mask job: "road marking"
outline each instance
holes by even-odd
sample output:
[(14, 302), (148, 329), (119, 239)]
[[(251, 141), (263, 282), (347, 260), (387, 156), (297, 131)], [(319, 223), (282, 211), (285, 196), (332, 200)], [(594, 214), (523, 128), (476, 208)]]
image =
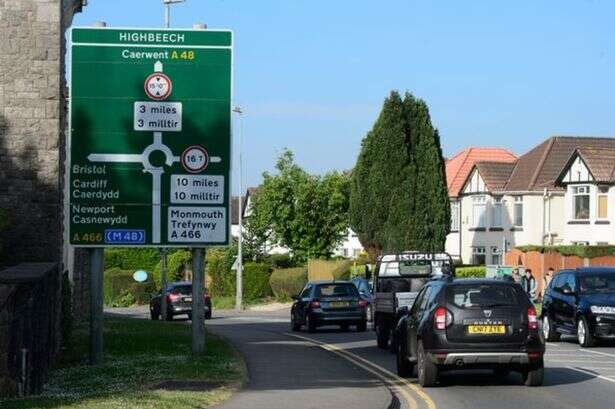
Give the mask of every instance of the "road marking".
[(417, 408), (416, 400), (404, 389), (396, 387), (401, 383), (412, 390), (422, 399), (429, 409), (436, 409), (436, 404), (427, 394), (414, 384), (410, 383), (407, 379), (400, 377), (386, 369), (355, 354), (340, 348), (334, 345), (315, 340), (311, 338), (301, 336), (296, 334), (286, 333), (286, 335), (308, 341), (328, 351), (333, 352), (357, 365), (373, 374), (387, 384), (392, 386), (402, 394), (412, 409)]
[(615, 357), (615, 354), (608, 353), (599, 351), (584, 349), (579, 348), (578, 350), (582, 352), (586, 352), (589, 353), (602, 355), (611, 357)]
[(611, 378), (595, 373), (595, 372), (582, 369), (573, 367), (569, 367), (567, 368), (588, 375), (605, 380), (610, 382), (615, 383), (615, 379)]
[[(548, 359), (547, 362), (554, 363), (596, 363), (597, 361), (589, 359), (587, 360), (576, 360), (556, 359)], [(607, 362), (602, 361), (601, 364), (615, 364), (615, 361), (605, 361)]]

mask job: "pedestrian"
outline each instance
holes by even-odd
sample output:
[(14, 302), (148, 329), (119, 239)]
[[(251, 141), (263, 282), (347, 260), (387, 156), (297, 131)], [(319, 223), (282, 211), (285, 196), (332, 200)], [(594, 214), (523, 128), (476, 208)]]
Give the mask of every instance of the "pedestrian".
[(512, 278), (515, 283), (519, 283), (520, 285), (520, 277), (519, 273), (517, 269), (514, 269), (512, 273)]
[(528, 268), (525, 270), (525, 274), (521, 279), (521, 285), (523, 289), (532, 301), (534, 301), (536, 296), (536, 281), (532, 274), (532, 270)]
[(540, 299), (543, 299), (547, 289), (554, 276), (554, 269), (550, 266), (547, 271), (547, 272), (543, 278), (543, 286), (540, 295)]

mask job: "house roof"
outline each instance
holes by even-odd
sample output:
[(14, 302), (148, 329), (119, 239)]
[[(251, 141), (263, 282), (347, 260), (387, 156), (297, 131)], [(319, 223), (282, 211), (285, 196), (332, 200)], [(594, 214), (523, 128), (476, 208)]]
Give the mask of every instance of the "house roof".
[(478, 170), (489, 191), (499, 191), (503, 189), (507, 182), (515, 166), (514, 162), (509, 163), (505, 162), (477, 162), (475, 166)]
[(565, 173), (566, 173), (576, 157), (580, 156), (591, 173), (594, 179), (598, 182), (615, 183), (615, 146), (613, 147), (599, 149), (593, 148), (582, 147), (575, 149), (568, 162), (562, 170), (558, 179), (559, 181)]
[[(615, 149), (615, 138), (577, 137), (554, 136), (548, 139), (525, 154), (519, 157), (508, 181), (503, 190), (510, 191), (539, 191), (545, 188), (554, 189), (556, 181), (562, 170), (576, 149), (598, 150), (602, 152), (606, 149)], [(599, 153), (600, 158), (603, 154)]]
[(465, 182), (477, 162), (501, 162), (512, 163), (517, 159), (515, 155), (506, 149), (499, 148), (469, 147), (458, 153), (450, 159), (446, 161), (446, 174), (448, 191), (450, 197), (457, 197), (462, 189)]
[(230, 208), (231, 214), (231, 224), (238, 225), (239, 223), (239, 217), (238, 212), (239, 202), (241, 199), (242, 206), (244, 217), (248, 203), (247, 201), (249, 196), (253, 196), (259, 189), (256, 187), (248, 187), (245, 195), (241, 196), (241, 198), (238, 196), (233, 196), (231, 199), (231, 204)]

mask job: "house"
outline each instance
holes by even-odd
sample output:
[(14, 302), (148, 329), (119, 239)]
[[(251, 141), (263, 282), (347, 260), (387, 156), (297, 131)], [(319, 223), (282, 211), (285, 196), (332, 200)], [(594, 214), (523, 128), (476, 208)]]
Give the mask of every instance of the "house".
[(461, 233), (460, 229), (461, 225), (461, 199), (460, 194), (463, 187), (475, 164), (481, 161), (487, 161), (507, 163), (514, 163), (518, 157), (506, 149), (498, 148), (471, 147), (465, 149), (446, 161), (446, 174), (447, 184), (451, 206), (451, 232), (447, 237), (445, 250), (455, 259), (461, 259), (462, 249)]
[[(449, 186), (453, 216), (452, 232), (447, 239), (447, 249), (457, 247), (461, 262), (473, 264), (503, 264), (503, 252), (513, 247), (524, 245), (589, 244), (615, 244), (615, 234), (611, 222), (613, 215), (608, 213), (608, 207), (614, 207), (615, 196), (613, 176), (615, 138), (563, 137), (551, 137), (515, 160), (476, 159), (461, 186), (457, 191), (459, 176), (452, 171), (461, 166), (451, 166), (451, 178), (453, 189)], [(447, 180), (449, 167), (447, 162)]]

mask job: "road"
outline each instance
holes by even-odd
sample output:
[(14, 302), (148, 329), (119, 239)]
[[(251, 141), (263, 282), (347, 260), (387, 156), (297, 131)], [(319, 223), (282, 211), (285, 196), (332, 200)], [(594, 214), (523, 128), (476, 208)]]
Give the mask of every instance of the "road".
[[(207, 322), (208, 329), (229, 338), (246, 358), (250, 379), (247, 387), (219, 409), (260, 408), (338, 408), (347, 407), (355, 409), (396, 408), (486, 409), (553, 408), (614, 408), (615, 380), (615, 346), (605, 346), (582, 350), (573, 339), (547, 344), (545, 383), (543, 387), (531, 388), (523, 386), (519, 375), (514, 373), (503, 379), (494, 378), (491, 371), (477, 372), (457, 371), (444, 374), (441, 378), (441, 385), (435, 388), (419, 388), (415, 378), (404, 380), (395, 376), (395, 356), (376, 348), (374, 333), (342, 332), (334, 328), (324, 328), (313, 334), (290, 332), (287, 310), (270, 313), (244, 312), (239, 314), (230, 312), (215, 312), (215, 319)], [(144, 312), (132, 310), (134, 316), (146, 317)]]

